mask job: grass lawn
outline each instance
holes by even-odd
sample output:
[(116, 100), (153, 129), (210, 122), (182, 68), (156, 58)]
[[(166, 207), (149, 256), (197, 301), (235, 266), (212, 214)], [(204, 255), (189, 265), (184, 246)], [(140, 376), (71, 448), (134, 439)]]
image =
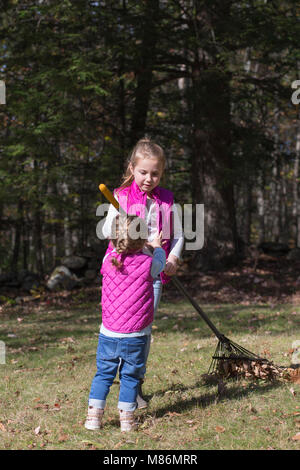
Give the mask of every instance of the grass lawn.
[[(95, 372), (95, 357), (100, 317), (98, 297), (91, 299), (77, 291), (72, 296), (34, 301), (10, 307), (3, 307), (0, 316), (0, 338), (6, 345), (6, 364), (0, 364), (0, 449), (119, 449), (216, 450), (279, 449), (300, 450), (300, 440), (295, 438), (300, 431), (300, 386), (289, 383), (266, 383), (259, 381), (228, 382), (222, 394), (218, 394), (217, 385), (204, 385), (201, 375), (207, 372), (217, 341), (207, 326), (191, 306), (180, 297), (170, 300), (163, 296), (154, 324), (151, 350), (144, 390), (149, 402), (149, 409), (137, 411), (140, 424), (138, 431), (126, 434), (120, 434), (117, 409), (118, 381), (112, 387), (107, 402), (103, 428), (99, 431), (88, 431), (84, 427), (90, 385)], [(291, 304), (221, 304), (200, 305), (220, 330), (233, 341), (284, 366), (290, 366), (292, 341), (300, 339), (300, 308)]]

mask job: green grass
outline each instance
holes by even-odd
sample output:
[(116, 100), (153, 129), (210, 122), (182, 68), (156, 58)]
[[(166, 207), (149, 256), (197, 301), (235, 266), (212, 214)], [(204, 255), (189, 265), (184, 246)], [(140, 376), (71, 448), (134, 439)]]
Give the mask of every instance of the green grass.
[[(166, 449), (170, 450), (199, 449), (300, 449), (300, 441), (291, 439), (300, 431), (300, 386), (287, 383), (266, 383), (259, 381), (227, 382), (225, 391), (220, 396), (216, 385), (205, 385), (200, 376), (207, 372), (217, 341), (207, 326), (190, 305), (182, 301), (168, 302), (163, 298), (154, 323), (153, 337), (144, 391), (149, 401), (149, 409), (137, 411), (140, 424), (138, 431), (121, 435), (119, 428), (117, 405), (119, 387), (116, 379), (108, 398), (103, 430), (95, 432), (86, 430), (83, 425), (85, 420), (89, 390), (95, 371), (95, 360), (100, 316), (99, 301), (86, 301), (83, 297), (73, 302), (29, 304), (25, 306), (9, 306), (0, 313), (0, 339), (6, 343), (6, 364), (0, 364), (0, 449)], [(299, 320), (300, 308), (290, 305), (235, 305), (222, 304), (201, 306), (225, 336), (250, 350), (263, 355), (281, 365), (289, 366), (292, 341), (300, 338)]]

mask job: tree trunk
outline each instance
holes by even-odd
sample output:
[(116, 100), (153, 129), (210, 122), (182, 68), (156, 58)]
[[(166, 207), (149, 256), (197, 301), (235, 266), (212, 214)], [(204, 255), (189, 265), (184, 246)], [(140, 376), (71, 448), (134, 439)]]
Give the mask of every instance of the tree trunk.
[(40, 202), (36, 202), (36, 207), (33, 213), (33, 236), (34, 258), (34, 267), (37, 272), (41, 275), (45, 274), (44, 273), (43, 251), (42, 234), (42, 220)]
[(26, 205), (25, 205), (23, 217), (22, 233), (23, 254), (23, 268), (24, 270), (28, 270), (29, 264), (30, 246), (29, 227), (30, 225), (29, 220), (28, 213), (26, 209)]
[(145, 6), (143, 18), (143, 23), (142, 27), (143, 31), (142, 41), (139, 61), (136, 72), (137, 76), (137, 85), (135, 93), (134, 111), (132, 116), (131, 135), (131, 146), (135, 145), (138, 139), (144, 136), (150, 97), (153, 74), (153, 67), (156, 54), (157, 34), (157, 18), (159, 7), (159, 0), (152, 0), (151, 2), (144, 0), (141, 2)]
[(259, 244), (265, 241), (265, 204), (264, 185), (265, 187), (264, 181), (264, 177), (260, 177), (258, 181), (257, 192), (257, 197), (258, 219), (258, 226), (259, 224), (258, 233), (258, 244)]
[(15, 234), (13, 242), (13, 250), (11, 262), (11, 270), (14, 271), (18, 271), (18, 265), (20, 249), (21, 238), (22, 222), (22, 204), (21, 200), (18, 201), (17, 212), (17, 216), (15, 226)]
[(281, 218), (281, 212), (280, 189), (280, 165), (278, 160), (278, 156), (276, 154), (276, 160), (273, 167), (272, 172), (272, 180), (271, 187), (270, 202), (271, 206), (270, 208), (271, 222), (272, 220), (271, 227), (272, 227), (271, 231), (270, 236), (275, 242), (279, 242), (280, 238), (282, 225)]
[(297, 127), (296, 142), (296, 152), (294, 165), (293, 186), (293, 208), (294, 234), (294, 238), (295, 246), (300, 248), (300, 207), (299, 188), (298, 190), (299, 182), (299, 170), (300, 148), (300, 127), (299, 123)]
[[(69, 209), (65, 209), (64, 218), (64, 239), (65, 255), (67, 256), (71, 254), (72, 252), (72, 235), (70, 227), (70, 218), (68, 210)], [(62, 185), (62, 190), (65, 196), (67, 197), (69, 193), (69, 189), (67, 184), (64, 182)]]
[(283, 164), (283, 169), (280, 180), (280, 191), (281, 195), (280, 199), (281, 207), (281, 228), (280, 241), (285, 244), (289, 244), (290, 222), (288, 215), (288, 206), (287, 183), (288, 165)]
[(197, 265), (203, 269), (218, 269), (226, 263), (234, 261), (238, 251), (237, 233), (235, 215), (233, 183), (230, 172), (232, 168), (230, 149), (230, 95), (229, 82), (230, 76), (220, 68), (219, 69), (205, 70), (196, 64), (193, 71), (194, 107), (193, 122), (194, 126), (192, 172), (194, 203), (204, 203), (205, 217), (205, 243), (203, 248), (197, 255)]
[(248, 245), (251, 243), (251, 236), (252, 214), (252, 206), (253, 202), (252, 185), (250, 179), (248, 179), (243, 190), (244, 196), (243, 198), (244, 202), (242, 210), (243, 211), (242, 224), (242, 238), (244, 242)]

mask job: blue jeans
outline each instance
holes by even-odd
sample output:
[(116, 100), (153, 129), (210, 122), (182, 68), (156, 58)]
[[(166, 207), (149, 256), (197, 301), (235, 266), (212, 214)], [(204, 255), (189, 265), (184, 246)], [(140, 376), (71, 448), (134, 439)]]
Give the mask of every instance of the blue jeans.
[[(162, 284), (160, 279), (156, 279), (153, 281), (154, 297), (154, 316), (158, 308), (162, 292)], [(147, 341), (145, 353), (145, 364), (141, 371), (140, 379), (143, 379), (145, 375), (146, 371), (146, 365), (150, 350), (151, 340), (151, 334), (147, 336)]]
[(89, 404), (97, 408), (105, 409), (106, 399), (119, 367), (120, 388), (118, 408), (127, 411), (134, 411), (136, 407), (136, 401), (141, 373), (145, 365), (145, 353), (147, 342), (147, 336), (124, 338), (112, 338), (100, 334), (98, 344), (96, 362), (97, 360), (97, 371), (92, 382), (89, 398)]

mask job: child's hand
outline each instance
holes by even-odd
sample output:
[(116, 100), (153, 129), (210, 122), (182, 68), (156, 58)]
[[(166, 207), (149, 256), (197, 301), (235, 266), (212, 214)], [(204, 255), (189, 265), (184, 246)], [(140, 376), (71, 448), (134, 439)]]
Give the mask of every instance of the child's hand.
[(162, 231), (159, 233), (157, 232), (152, 242), (147, 242), (147, 246), (152, 248), (154, 249), (159, 247), (161, 248), (163, 243), (162, 240)]
[(170, 254), (167, 260), (166, 265), (164, 271), (166, 275), (170, 276), (175, 275), (177, 270), (178, 264), (178, 258), (174, 255)]

